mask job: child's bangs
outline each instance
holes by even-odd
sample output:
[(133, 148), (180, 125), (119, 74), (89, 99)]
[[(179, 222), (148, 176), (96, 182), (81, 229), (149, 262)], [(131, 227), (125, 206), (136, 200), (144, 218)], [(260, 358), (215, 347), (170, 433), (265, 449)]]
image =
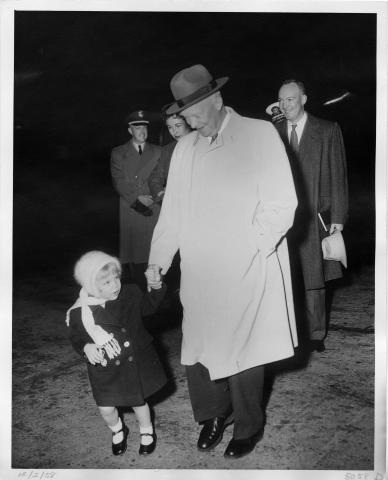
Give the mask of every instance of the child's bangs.
[(102, 278), (106, 277), (110, 275), (114, 275), (121, 276), (121, 267), (116, 264), (117, 263), (111, 262), (109, 263), (108, 263), (102, 267), (98, 273), (97, 278)]

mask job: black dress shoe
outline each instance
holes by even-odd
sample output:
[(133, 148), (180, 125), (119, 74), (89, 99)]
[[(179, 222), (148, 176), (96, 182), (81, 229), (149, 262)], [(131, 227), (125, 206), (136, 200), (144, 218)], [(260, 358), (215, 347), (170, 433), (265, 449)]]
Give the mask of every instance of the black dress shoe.
[(317, 351), (317, 352), (321, 352), (325, 351), (325, 347), (324, 342), (323, 340), (311, 340), (309, 346), (309, 348), (310, 352)]
[(223, 433), (227, 425), (225, 417), (215, 417), (215, 418), (205, 421), (202, 430), (201, 430), (197, 444), (198, 449), (201, 451), (207, 451), (212, 449), (218, 445), (222, 439)]
[(232, 438), (229, 443), (224, 453), (224, 457), (229, 458), (239, 458), (244, 456), (250, 453), (254, 448), (258, 441), (262, 438), (263, 430), (260, 431), (252, 436), (245, 439), (236, 439)]
[(113, 455), (121, 455), (126, 451), (127, 447), (127, 439), (129, 432), (128, 428), (124, 423), (122, 427), (118, 432), (114, 432), (113, 435), (114, 435), (122, 431), (123, 433), (123, 440), (119, 443), (116, 444), (112, 442), (112, 451)]
[(155, 433), (151, 434), (145, 433), (146, 434), (141, 434), (141, 436), (148, 436), (152, 437), (153, 440), (151, 444), (147, 445), (140, 444), (139, 453), (141, 455), (145, 455), (150, 454), (155, 450), (156, 444), (156, 435)]

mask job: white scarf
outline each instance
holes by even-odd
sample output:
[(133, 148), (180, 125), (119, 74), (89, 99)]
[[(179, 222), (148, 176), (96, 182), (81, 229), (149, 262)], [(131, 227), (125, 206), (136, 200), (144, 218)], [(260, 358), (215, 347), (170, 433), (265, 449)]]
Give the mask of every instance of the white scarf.
[(69, 327), (70, 311), (81, 306), (81, 314), (82, 322), (87, 332), (97, 346), (105, 351), (109, 358), (111, 359), (119, 355), (121, 351), (120, 345), (114, 337), (113, 333), (109, 333), (100, 326), (95, 324), (93, 314), (88, 305), (100, 305), (105, 307), (106, 300), (105, 299), (89, 296), (87, 292), (84, 288), (81, 288), (78, 299), (76, 301), (69, 309), (66, 314), (66, 323)]

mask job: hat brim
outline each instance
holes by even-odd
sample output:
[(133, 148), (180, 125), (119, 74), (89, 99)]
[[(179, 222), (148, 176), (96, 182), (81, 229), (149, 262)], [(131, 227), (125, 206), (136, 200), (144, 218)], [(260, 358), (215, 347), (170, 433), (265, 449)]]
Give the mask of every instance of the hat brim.
[(200, 94), (194, 98), (183, 105), (181, 103), (184, 99), (174, 102), (164, 113), (167, 115), (178, 113), (184, 110), (206, 98), (216, 92), (226, 84), (230, 77), (222, 77), (215, 80), (216, 85), (217, 86), (203, 94)]
[(148, 126), (150, 122), (148, 121), (133, 121), (128, 123), (129, 126), (134, 125), (143, 125)]

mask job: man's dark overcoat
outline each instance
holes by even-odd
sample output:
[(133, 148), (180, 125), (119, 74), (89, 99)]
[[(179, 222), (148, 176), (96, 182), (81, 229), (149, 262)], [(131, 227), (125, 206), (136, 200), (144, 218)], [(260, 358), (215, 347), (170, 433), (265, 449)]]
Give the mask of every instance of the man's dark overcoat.
[(138, 406), (144, 404), (144, 399), (151, 395), (163, 387), (166, 382), (166, 376), (152, 343), (153, 339), (143, 325), (142, 317), (154, 313), (165, 293), (165, 287), (145, 294), (134, 284), (123, 286), (118, 298), (113, 301), (107, 301), (104, 307), (96, 305), (90, 305), (96, 325), (100, 326), (109, 333), (113, 333), (121, 348), (119, 356), (110, 359), (105, 355), (107, 366), (103, 366), (99, 364), (93, 365), (87, 361), (83, 350), (86, 343), (94, 343), (82, 323), (80, 307), (71, 310), (69, 326), (70, 330), (69, 337), (75, 351), (85, 359), (93, 395), (98, 406)]
[(323, 237), (327, 236), (318, 217), (319, 211), (327, 225), (334, 223), (345, 224), (348, 213), (348, 190), (346, 158), (343, 139), (339, 125), (307, 114), (307, 120), (299, 144), (299, 152), (295, 155), (291, 150), (288, 138), (286, 120), (275, 124), (286, 147), (289, 157), (294, 178), (298, 200), (298, 205), (295, 217), (294, 225), (289, 232), (290, 254), (294, 248), (298, 254), (306, 289), (314, 289), (323, 288), (326, 281), (342, 277), (342, 268), (340, 262), (323, 260), (321, 241)]
[(128, 142), (113, 149), (111, 155), (111, 173), (114, 187), (120, 197), (120, 259), (122, 263), (147, 263), (153, 230), (158, 218), (160, 209), (159, 205), (151, 205), (153, 216), (144, 216), (130, 207), (139, 195), (149, 195), (148, 177), (156, 165), (160, 155), (160, 147), (146, 142), (142, 156), (135, 149), (132, 142)]

